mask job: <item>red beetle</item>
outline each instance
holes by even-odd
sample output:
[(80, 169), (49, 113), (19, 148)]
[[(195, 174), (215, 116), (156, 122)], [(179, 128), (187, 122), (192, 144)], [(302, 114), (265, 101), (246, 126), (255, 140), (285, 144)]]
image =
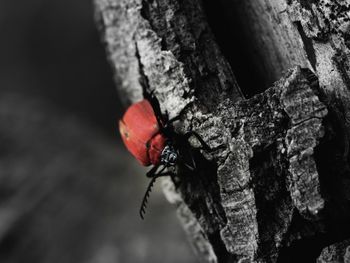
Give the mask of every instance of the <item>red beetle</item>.
[[(173, 176), (174, 172), (170, 171), (162, 172), (167, 168), (172, 167), (178, 164), (181, 158), (178, 149), (173, 145), (176, 145), (176, 135), (172, 130), (170, 124), (179, 118), (176, 117), (164, 123), (161, 117), (160, 110), (156, 110), (157, 115), (149, 100), (145, 99), (132, 105), (127, 110), (122, 118), (119, 122), (119, 129), (123, 142), (129, 151), (142, 165), (147, 166), (152, 165), (154, 166), (146, 175), (152, 179), (149, 184), (142, 202), (140, 213), (141, 218), (143, 219), (146, 207), (147, 200), (152, 187), (155, 181), (158, 177), (168, 175)], [(187, 139), (194, 134), (205, 149), (210, 150), (210, 149), (200, 136), (194, 132), (189, 132), (181, 137)], [(195, 169), (195, 164), (192, 157), (192, 166), (181, 160), (184, 165), (191, 170)]]
[(161, 131), (163, 127), (158, 121), (154, 111), (149, 101), (145, 99), (130, 106), (123, 116), (122, 120), (119, 121), (119, 128), (122, 139), (127, 148), (132, 154), (142, 165), (147, 166), (152, 165), (159, 166), (160, 164), (175, 165), (177, 157), (177, 154), (171, 145), (167, 144), (167, 139)]

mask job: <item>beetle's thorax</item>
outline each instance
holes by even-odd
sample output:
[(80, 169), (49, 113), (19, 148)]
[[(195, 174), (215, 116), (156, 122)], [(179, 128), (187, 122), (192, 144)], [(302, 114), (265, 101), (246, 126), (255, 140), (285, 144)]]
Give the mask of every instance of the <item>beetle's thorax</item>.
[(163, 150), (161, 154), (161, 164), (165, 165), (166, 166), (172, 166), (176, 165), (178, 157), (177, 151), (175, 149), (172, 145), (171, 143), (167, 142), (167, 143)]

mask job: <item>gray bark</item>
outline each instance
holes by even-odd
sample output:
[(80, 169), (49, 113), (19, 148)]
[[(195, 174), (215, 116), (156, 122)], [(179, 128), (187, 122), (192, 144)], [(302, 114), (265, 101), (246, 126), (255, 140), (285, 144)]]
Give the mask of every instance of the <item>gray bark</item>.
[[(195, 139), (189, 141), (199, 164), (194, 175), (179, 167), (175, 183), (169, 179), (163, 184), (168, 200), (176, 205), (180, 219), (201, 262), (315, 262), (318, 257), (320, 262), (331, 262), (326, 255), (341, 253), (341, 249), (322, 250), (349, 238), (350, 231), (348, 146), (349, 130), (349, 96), (347, 36), (349, 4), (344, 1), (260, 1), (221, 1), (222, 9), (228, 13), (227, 38), (238, 36), (237, 41), (245, 47), (246, 59), (254, 69), (254, 74), (237, 75), (237, 79), (260, 77), (261, 87), (252, 88), (243, 85), (240, 89), (231, 68), (237, 69), (242, 61), (230, 59), (230, 52), (237, 56), (241, 50), (232, 49), (223, 53), (215, 40), (207, 19), (213, 10), (206, 8), (207, 16), (200, 1), (95, 0), (97, 21), (103, 36), (121, 97), (128, 104), (142, 99), (144, 93), (154, 92), (163, 113), (168, 112), (170, 118), (180, 115), (181, 119), (175, 127), (177, 133), (182, 134), (190, 130), (197, 132), (211, 148), (210, 152), (204, 151)], [(230, 25), (236, 31), (230, 33)], [(224, 36), (217, 35), (218, 40)]]

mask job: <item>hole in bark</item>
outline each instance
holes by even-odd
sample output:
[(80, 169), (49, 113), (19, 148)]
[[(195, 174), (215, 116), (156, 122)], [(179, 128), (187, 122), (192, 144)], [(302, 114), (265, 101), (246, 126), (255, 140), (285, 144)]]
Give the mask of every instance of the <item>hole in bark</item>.
[(290, 247), (281, 250), (279, 257), (277, 261), (279, 263), (290, 263), (311, 262), (316, 262), (316, 260), (319, 256), (325, 246), (330, 244), (326, 242), (328, 238), (323, 235), (318, 235), (311, 238), (300, 240), (292, 243)]
[(315, 149), (315, 159), (320, 181), (321, 193), (326, 202), (324, 214), (327, 224), (328, 232), (332, 233), (332, 241), (337, 240), (341, 240), (350, 236), (350, 176), (349, 178), (350, 170), (348, 159), (348, 150), (349, 145), (346, 133), (346, 128), (343, 122), (343, 118), (340, 107), (336, 102), (332, 102), (328, 108), (329, 110), (328, 114), (323, 123), (325, 130), (325, 135), (321, 140), (319, 144)]
[(262, 92), (270, 86), (273, 82), (255, 65), (264, 63), (263, 62), (259, 62), (251, 44), (252, 39), (249, 38), (243, 30), (244, 28), (244, 22), (238, 13), (237, 9), (239, 8), (236, 3), (229, 3), (223, 0), (219, 1), (204, 0), (203, 4), (208, 20), (210, 26), (218, 44), (225, 57), (229, 62), (239, 85), (242, 91), (246, 97), (251, 97), (256, 94)]
[(292, 223), (290, 224), (288, 233), (285, 234), (285, 238), (286, 242), (280, 252), (276, 263), (288, 263), (311, 262), (316, 262), (316, 260), (319, 256), (323, 248), (331, 244), (329, 236), (325, 234), (319, 232), (322, 227), (321, 225), (317, 225), (317, 222), (309, 221), (305, 219), (295, 210)]

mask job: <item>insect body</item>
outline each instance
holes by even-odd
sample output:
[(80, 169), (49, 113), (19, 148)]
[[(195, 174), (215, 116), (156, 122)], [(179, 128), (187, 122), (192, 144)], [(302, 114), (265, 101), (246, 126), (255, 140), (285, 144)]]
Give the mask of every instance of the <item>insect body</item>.
[[(140, 213), (141, 218), (143, 218), (145, 211), (147, 200), (152, 187), (156, 179), (161, 176), (170, 175), (170, 173), (162, 173), (165, 169), (167, 167), (176, 165), (178, 154), (165, 134), (167, 130), (160, 119), (155, 113), (149, 101), (145, 99), (130, 106), (125, 113), (123, 117), (119, 122), (119, 129), (123, 142), (129, 151), (142, 165), (147, 166), (151, 165), (155, 166), (147, 173), (147, 176), (153, 178), (149, 184), (141, 206)], [(159, 166), (163, 166), (163, 168), (157, 173)]]
[[(192, 165), (187, 164), (181, 157), (179, 153), (178, 147), (176, 147), (178, 135), (172, 130), (171, 123), (179, 118), (170, 119), (164, 124), (159, 110), (157, 115), (149, 100), (145, 99), (130, 106), (125, 113), (123, 117), (119, 122), (119, 130), (123, 141), (126, 147), (129, 151), (142, 165), (147, 166), (153, 165), (153, 168), (145, 175), (152, 178), (147, 189), (141, 205), (140, 215), (143, 220), (148, 198), (152, 187), (156, 179), (161, 176), (174, 175), (174, 171), (165, 171), (166, 168), (173, 167), (181, 163), (191, 170), (195, 170), (195, 164), (192, 157)], [(201, 138), (195, 132), (189, 132), (184, 135), (182, 139), (187, 139), (192, 135), (196, 136), (199, 141), (206, 149), (210, 149)]]
[(163, 127), (158, 121), (150, 102), (147, 100), (143, 100), (130, 106), (124, 115), (122, 120), (119, 121), (119, 127), (121, 136), (126, 147), (141, 164), (145, 166), (154, 165), (156, 166), (161, 164), (168, 165), (176, 165), (177, 153), (169, 143), (169, 141), (162, 132)]

